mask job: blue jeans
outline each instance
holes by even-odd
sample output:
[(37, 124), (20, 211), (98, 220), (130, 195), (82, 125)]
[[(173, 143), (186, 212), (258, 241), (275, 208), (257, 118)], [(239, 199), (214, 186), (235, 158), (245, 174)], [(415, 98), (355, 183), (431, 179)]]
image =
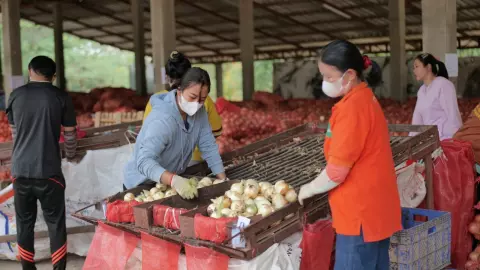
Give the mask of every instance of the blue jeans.
[(384, 240), (376, 242), (365, 242), (363, 238), (363, 233), (361, 232), (360, 236), (349, 236), (337, 234), (336, 238), (335, 263), (334, 270), (389, 270), (389, 251), (390, 239), (388, 238)]

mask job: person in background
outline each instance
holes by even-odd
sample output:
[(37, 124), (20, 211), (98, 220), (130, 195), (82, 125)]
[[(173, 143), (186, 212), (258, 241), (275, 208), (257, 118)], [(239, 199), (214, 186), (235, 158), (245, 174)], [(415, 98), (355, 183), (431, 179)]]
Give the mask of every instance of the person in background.
[(400, 203), (387, 123), (381, 107), (379, 103), (365, 81), (363, 73), (367, 65), (356, 45), (344, 40), (330, 42), (319, 54), (319, 69), (323, 77), (322, 89), (331, 98), (342, 98), (333, 108), (325, 138), (324, 151), (327, 162), (326, 168), (311, 182), (302, 186), (298, 196), (300, 204), (304, 204), (304, 200), (317, 194), (328, 192), (334, 227), (337, 234), (336, 241), (335, 270), (369, 269), (389, 269), (389, 249), (390, 237), (396, 232), (402, 229)]
[(203, 106), (210, 90), (210, 79), (208, 73), (200, 68), (190, 68), (183, 77), (177, 89), (164, 94), (156, 94), (150, 99), (152, 110), (145, 120), (136, 141), (133, 154), (124, 169), (124, 187), (129, 189), (145, 183), (149, 181), (160, 182), (175, 189), (182, 198), (191, 199), (199, 194), (189, 184), (188, 180), (178, 175), (184, 172), (190, 162), (193, 150), (198, 145), (203, 157), (207, 162), (209, 167), (218, 179), (226, 180), (223, 164), (216, 142), (211, 130), (206, 109)]
[[(456, 91), (453, 83), (448, 78), (448, 73), (444, 63), (438, 60), (429, 53), (424, 53), (417, 56), (414, 61), (414, 72), (416, 79), (423, 82), (417, 94), (417, 101), (412, 120), (412, 125), (436, 125), (438, 129), (440, 140), (449, 139), (453, 136), (462, 125), (462, 121), (458, 106)], [(409, 135), (414, 135), (417, 133), (412, 133)]]
[[(170, 55), (170, 57), (165, 66), (166, 77), (171, 90), (175, 89), (179, 86), (181, 79), (187, 71), (192, 67), (191, 63), (181, 52), (173, 51)], [(222, 121), (216, 109), (214, 101), (212, 100), (210, 96), (207, 96), (204, 105), (208, 115), (208, 119), (211, 126), (212, 131), (215, 138), (219, 137), (222, 133)], [(192, 159), (189, 166), (192, 166), (201, 162), (202, 160), (202, 155), (197, 145), (193, 152)], [(152, 109), (152, 105), (149, 101), (145, 108), (144, 117), (144, 121), (150, 113)], [(161, 91), (157, 94), (163, 94), (169, 92), (166, 90)]]
[(65, 183), (61, 166), (61, 152), (59, 141), (62, 125), (64, 129), (64, 148), (67, 159), (75, 158), (76, 151), (76, 118), (72, 101), (67, 92), (59, 89), (52, 84), (56, 71), (56, 65), (53, 60), (45, 56), (37, 56), (32, 59), (28, 66), (29, 72), (29, 83), (16, 89), (11, 93), (6, 111), (12, 132), (13, 144), (11, 173), (13, 184), (16, 219), (18, 248), (23, 269), (36, 269), (34, 259), (34, 230), (37, 214), (37, 199), (40, 203), (49, 232), (53, 269), (66, 269), (67, 241), (65, 207)]

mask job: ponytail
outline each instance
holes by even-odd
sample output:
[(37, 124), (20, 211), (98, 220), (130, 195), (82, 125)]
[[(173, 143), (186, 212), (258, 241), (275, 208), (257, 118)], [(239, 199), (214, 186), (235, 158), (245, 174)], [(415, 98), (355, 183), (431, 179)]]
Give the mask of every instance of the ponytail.
[(379, 86), (383, 81), (382, 76), (382, 72), (381, 68), (377, 62), (370, 59), (368, 56), (364, 55), (363, 57), (364, 61), (364, 70), (363, 75), (365, 79), (365, 80), (371, 88), (374, 88)]
[(416, 59), (420, 61), (424, 66), (430, 65), (431, 67), (432, 73), (437, 77), (443, 77), (447, 79), (449, 79), (449, 77), (448, 72), (444, 63), (436, 58), (432, 55), (428, 53), (424, 53), (417, 56)]

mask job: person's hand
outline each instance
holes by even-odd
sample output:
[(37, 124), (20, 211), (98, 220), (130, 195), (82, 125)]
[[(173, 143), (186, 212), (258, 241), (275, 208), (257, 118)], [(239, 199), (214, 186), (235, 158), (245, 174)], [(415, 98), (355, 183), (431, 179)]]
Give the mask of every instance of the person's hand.
[(316, 195), (315, 191), (316, 190), (311, 187), (311, 183), (307, 183), (307, 184), (302, 185), (299, 192), (298, 199), (299, 202), (302, 206), (304, 200)]
[(187, 179), (177, 175), (173, 175), (171, 182), (171, 187), (175, 189), (180, 196), (185, 199), (192, 199), (196, 197), (198, 197), (198, 191), (195, 183), (192, 182)]

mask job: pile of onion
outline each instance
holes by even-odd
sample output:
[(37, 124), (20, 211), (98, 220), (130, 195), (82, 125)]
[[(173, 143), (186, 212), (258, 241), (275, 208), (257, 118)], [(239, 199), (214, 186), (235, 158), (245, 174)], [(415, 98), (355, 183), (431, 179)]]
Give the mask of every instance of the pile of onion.
[(251, 217), (258, 215), (265, 217), (289, 204), (297, 201), (297, 195), (294, 189), (283, 180), (276, 182), (274, 186), (268, 182), (258, 182), (252, 179), (247, 180), (243, 180), (238, 183), (232, 184), (230, 190), (226, 191), (224, 195), (211, 200), (213, 203), (208, 206), (207, 211), (210, 217), (214, 218), (243, 216), (246, 217)]

